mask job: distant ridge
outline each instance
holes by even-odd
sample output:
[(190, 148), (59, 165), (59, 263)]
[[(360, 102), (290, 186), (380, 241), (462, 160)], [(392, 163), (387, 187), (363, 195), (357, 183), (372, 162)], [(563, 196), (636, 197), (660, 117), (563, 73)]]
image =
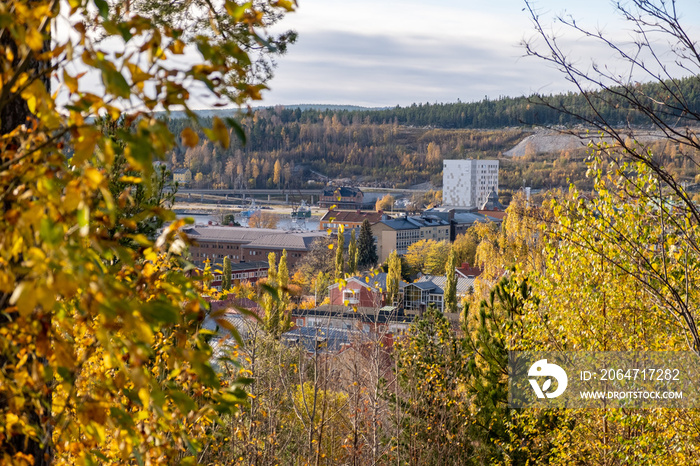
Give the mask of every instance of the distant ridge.
[[(279, 105), (287, 109), (299, 109), (303, 111), (307, 110), (326, 111), (330, 110), (333, 111), (367, 111), (386, 110), (393, 107), (366, 107), (354, 105), (323, 104), (292, 104), (290, 105)], [(252, 108), (256, 110), (267, 108), (273, 108), (278, 106), (260, 106)]]
[[(393, 107), (366, 107), (354, 105), (320, 104), (293, 104), (291, 105), (265, 105), (251, 107), (255, 111), (269, 109), (273, 109), (277, 107), (282, 107), (285, 109), (305, 111), (330, 111), (367, 112), (387, 110)], [(230, 108), (226, 109), (207, 109), (193, 110), (200, 118), (211, 118), (215, 116), (224, 117), (236, 117), (239, 113), (239, 109), (235, 108)], [(183, 111), (173, 111), (169, 114), (171, 119), (179, 119), (186, 118), (186, 113)], [(167, 112), (156, 112), (156, 116), (166, 116)]]

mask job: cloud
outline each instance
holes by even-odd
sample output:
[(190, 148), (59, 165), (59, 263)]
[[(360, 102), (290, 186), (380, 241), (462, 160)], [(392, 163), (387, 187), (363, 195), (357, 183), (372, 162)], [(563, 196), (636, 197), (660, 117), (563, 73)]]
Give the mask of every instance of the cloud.
[(414, 102), (444, 102), (481, 100), (486, 94), (492, 99), (502, 95), (520, 95), (538, 91), (546, 81), (558, 82), (558, 90), (565, 87), (559, 74), (535, 60), (520, 58), (525, 52), (515, 44), (509, 47), (487, 39), (475, 40), (469, 36), (445, 38), (418, 32), (401, 36), (330, 31), (311, 31), (300, 36), (298, 43), (291, 47), (287, 56), (281, 58), (276, 76), (270, 84), (272, 90), (265, 98), (264, 104), (321, 103), (349, 103), (372, 106), (408, 105)]

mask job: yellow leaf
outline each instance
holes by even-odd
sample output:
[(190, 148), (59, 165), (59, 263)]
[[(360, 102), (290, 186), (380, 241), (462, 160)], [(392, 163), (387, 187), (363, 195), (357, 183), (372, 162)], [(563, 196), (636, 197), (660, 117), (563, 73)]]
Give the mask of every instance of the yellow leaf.
[(182, 54), (184, 50), (184, 46), (185, 46), (184, 42), (178, 39), (178, 40), (173, 41), (173, 42), (170, 47), (173, 53), (176, 54)]
[(76, 165), (84, 161), (94, 154), (96, 145), (101, 133), (93, 127), (85, 127), (78, 130), (79, 134), (77, 138), (74, 138), (74, 150), (73, 164)]
[(32, 50), (36, 52), (40, 51), (43, 47), (44, 39), (41, 33), (34, 29), (29, 29), (26, 34), (25, 40), (27, 44)]
[(97, 188), (102, 182), (104, 178), (101, 172), (97, 169), (93, 167), (89, 167), (91, 168), (86, 169), (84, 173), (84, 178), (88, 187), (93, 190)]
[(228, 129), (223, 121), (219, 117), (215, 116), (213, 120), (213, 131), (216, 139), (224, 148), (228, 148), (230, 143), (230, 137)]
[(287, 11), (290, 12), (294, 11), (294, 7), (296, 2), (293, 2), (289, 0), (279, 0), (275, 2), (275, 6), (282, 8), (283, 8)]
[(194, 147), (198, 144), (199, 140), (199, 136), (190, 127), (186, 127), (181, 133), (182, 143), (188, 147)]
[(68, 88), (71, 93), (74, 93), (78, 91), (78, 79), (69, 75), (65, 69), (63, 72), (63, 76), (64, 82)]

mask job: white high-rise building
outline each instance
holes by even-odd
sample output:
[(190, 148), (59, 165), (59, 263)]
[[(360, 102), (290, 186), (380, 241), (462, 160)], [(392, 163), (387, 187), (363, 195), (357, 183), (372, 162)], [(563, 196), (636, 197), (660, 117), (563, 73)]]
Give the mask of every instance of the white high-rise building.
[(498, 194), (498, 176), (499, 164), (498, 160), (444, 160), (443, 167), (443, 204), (452, 206), (465, 207), (475, 207), (480, 208), (486, 201), (490, 192), (494, 190)]

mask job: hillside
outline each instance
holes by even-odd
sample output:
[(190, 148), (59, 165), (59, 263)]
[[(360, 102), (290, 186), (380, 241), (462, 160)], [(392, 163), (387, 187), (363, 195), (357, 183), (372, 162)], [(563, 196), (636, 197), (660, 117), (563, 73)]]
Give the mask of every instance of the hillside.
[[(379, 186), (402, 187), (427, 182), (441, 186), (443, 159), (496, 158), (501, 159), (501, 187), (512, 190), (527, 184), (535, 188), (567, 187), (571, 181), (587, 189), (589, 182), (585, 179), (587, 150), (580, 140), (552, 132), (533, 131), (533, 124), (575, 126), (579, 122), (551, 108), (535, 104), (543, 96), (533, 96), (467, 103), (421, 104), (389, 109), (365, 109), (341, 105), (302, 105), (256, 109), (252, 115), (237, 116), (248, 137), (248, 144), (233, 143), (226, 151), (206, 144), (190, 149), (180, 146), (169, 156), (175, 167), (189, 167), (196, 176), (196, 185), (211, 187), (246, 186), (250, 188), (282, 187), (299, 188), (311, 180), (323, 181), (328, 178), (343, 178)], [(639, 138), (654, 145), (655, 154), (671, 157), (666, 163), (684, 179), (693, 180), (697, 171), (675, 156), (674, 149), (659, 139), (661, 135), (648, 132)], [(624, 125), (642, 121), (634, 110), (625, 107), (609, 96), (593, 94), (587, 97), (605, 102), (601, 109), (605, 117)], [(565, 106), (570, 110), (586, 114), (587, 106), (582, 95), (567, 94), (546, 97), (554, 107)], [(700, 110), (698, 79), (688, 78), (678, 82), (691, 106)], [(640, 85), (649, 96), (663, 103), (663, 98), (657, 84)], [(200, 112), (206, 126), (213, 115), (232, 116), (232, 110)], [(177, 135), (184, 128), (185, 122), (171, 116), (170, 127)], [(684, 116), (678, 116), (678, 122), (682, 125)]]

